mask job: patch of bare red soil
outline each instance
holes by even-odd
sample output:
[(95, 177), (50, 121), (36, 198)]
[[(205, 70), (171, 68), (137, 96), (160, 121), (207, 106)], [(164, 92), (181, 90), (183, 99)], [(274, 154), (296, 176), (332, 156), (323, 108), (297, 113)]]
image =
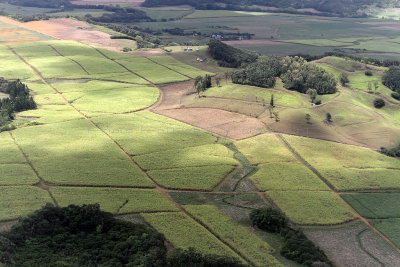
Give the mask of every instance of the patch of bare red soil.
[(190, 81), (166, 86), (163, 89), (163, 98), (160, 104), (153, 109), (154, 112), (186, 123), (234, 140), (244, 139), (266, 132), (265, 125), (260, 121), (254, 118), (239, 114), (217, 109), (207, 108), (185, 108), (181, 105), (180, 101), (183, 95), (187, 93), (193, 86), (193, 82)]

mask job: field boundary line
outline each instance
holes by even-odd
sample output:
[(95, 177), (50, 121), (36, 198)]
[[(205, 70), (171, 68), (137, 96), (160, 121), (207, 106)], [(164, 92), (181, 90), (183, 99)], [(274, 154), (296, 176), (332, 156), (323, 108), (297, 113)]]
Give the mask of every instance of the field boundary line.
[(187, 75), (172, 69), (172, 68), (169, 67), (164, 65), (164, 64), (159, 63), (153, 60), (148, 57), (143, 57), (150, 61), (158, 65), (166, 68), (172, 71), (188, 78), (190, 79), (188, 80), (192, 80), (193, 78)]
[(365, 248), (361, 239), (361, 236), (368, 230), (367, 228), (359, 232), (356, 236), (357, 242), (361, 250), (367, 254), (370, 257), (378, 263), (383, 267), (386, 265), (383, 263), (371, 253)]
[(164, 194), (178, 209), (189, 217), (215, 237), (222, 243), (230, 249), (240, 257), (240, 258), (254, 266), (256, 265), (246, 257), (242, 255), (243, 254), (233, 247), (227, 242), (219, 235), (209, 228), (209, 227), (194, 216), (185, 209), (170, 196), (167, 192), (163, 192)]
[(90, 75), (90, 73), (77, 61), (69, 57), (65, 56), (58, 51), (53, 45), (49, 44), (48, 46), (54, 50), (58, 55), (59, 53), (59, 56), (66, 58), (75, 63), (85, 72), (86, 72), (86, 74)]
[(58, 89), (51, 84), (48, 83), (41, 74), (38, 70), (31, 65), (21, 56), (12, 48), (9, 46), (7, 47), (27, 65), (33, 69), (36, 73), (36, 75), (40, 78), (43, 83), (49, 86), (63, 99), (66, 104), (67, 105), (71, 107), (77, 112), (85, 119), (91, 123), (91, 124), (105, 135), (118, 146), (120, 150), (122, 150), (125, 154), (130, 159), (133, 164), (137, 166), (148, 179), (154, 184), (156, 188), (164, 188), (159, 184), (141, 167), (125, 149), (109, 134), (104, 130), (97, 125), (96, 123), (83, 113), (80, 110), (70, 103), (68, 101)]
[(25, 159), (26, 163), (30, 166), (33, 171), (38, 179), (39, 179), (39, 183), (33, 186), (36, 186), (48, 192), (49, 195), (56, 206), (60, 206), (59, 205), (57, 201), (49, 189), (46, 184), (46, 181), (41, 176), (37, 170), (33, 165), (28, 156), (17, 141), (15, 137), (11, 131), (8, 131), (8, 132), (10, 136), (13, 140), (15, 144), (18, 148), (22, 154)]
[(326, 183), (326, 185), (330, 187), (333, 193), (335, 193), (353, 212), (356, 215), (370, 228), (377, 233), (387, 242), (398, 252), (400, 252), (400, 248), (399, 248), (385, 235), (375, 227), (365, 218), (358, 212), (346, 201), (342, 198), (340, 194), (336, 191), (335, 187), (312, 166), (297, 152), (294, 149), (288, 142), (281, 134), (276, 134), (279, 138), (285, 145), (301, 162), (318, 176), (322, 181)]

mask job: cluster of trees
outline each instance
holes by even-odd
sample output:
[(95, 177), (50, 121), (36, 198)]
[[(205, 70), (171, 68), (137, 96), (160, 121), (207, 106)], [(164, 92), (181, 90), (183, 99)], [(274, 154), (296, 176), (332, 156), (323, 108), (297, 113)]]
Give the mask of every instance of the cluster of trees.
[(0, 265), (13, 266), (48, 266), (50, 262), (52, 266), (140, 266), (159, 267), (164, 266), (168, 267), (179, 266), (203, 266), (218, 267), (227, 266), (240, 267), (245, 266), (237, 260), (214, 255), (203, 255), (192, 249), (167, 251), (165, 236), (147, 226), (115, 219), (111, 213), (101, 211), (98, 204), (78, 206), (72, 205), (62, 208), (47, 204), (46, 206), (29, 216), (23, 218), (7, 232), (0, 233)]
[(93, 21), (97, 22), (106, 23), (129, 23), (143, 21), (151, 21), (153, 20), (149, 17), (147, 15), (144, 11), (132, 8), (125, 8), (111, 7), (111, 8), (106, 6), (104, 9), (106, 11), (111, 11), (114, 13), (104, 13), (102, 16), (98, 17), (93, 17), (89, 14), (85, 16)]
[(305, 8), (313, 8), (319, 11), (324, 15), (330, 15), (334, 14), (342, 16), (349, 16), (362, 17), (366, 15), (358, 10), (363, 9), (365, 5), (376, 5), (380, 7), (384, 7), (393, 6), (393, 1), (389, 0), (360, 0), (356, 1), (350, 0), (332, 0), (328, 1), (324, 0), (282, 0), (280, 1), (272, 0), (205, 0), (201, 1), (191, 0), (146, 0), (143, 4), (143, 6), (150, 7), (170, 5), (190, 5), (198, 9), (216, 9), (241, 10), (262, 11), (255, 5), (274, 7), (279, 8), (281, 12), (286, 10), (293, 13), (299, 13), (295, 10)]
[(275, 78), (280, 76), (287, 89), (295, 90), (306, 94), (310, 89), (318, 95), (329, 94), (335, 93), (337, 90), (337, 83), (334, 75), (328, 73), (323, 69), (313, 64), (307, 63), (302, 57), (286, 57), (282, 59), (275, 57), (260, 57), (256, 62), (249, 64), (246, 68), (232, 72), (231, 77), (234, 83), (251, 85), (263, 87), (273, 87), (275, 84)]
[(382, 80), (383, 84), (389, 88), (397, 94), (392, 95), (392, 96), (396, 98), (397, 95), (398, 94), (400, 94), (400, 67), (396, 66), (392, 66), (387, 70), (386, 70), (382, 78)]
[(200, 76), (197, 76), (194, 81), (194, 87), (198, 95), (200, 96), (200, 93), (206, 91), (207, 89), (212, 87), (212, 83), (211, 76), (209, 75), (205, 75), (204, 77)]
[(337, 82), (333, 74), (328, 73), (323, 69), (313, 64), (307, 63), (303, 58), (299, 57), (285, 57), (282, 61), (282, 73), (281, 77), (287, 89), (295, 90), (302, 93), (306, 93), (308, 89), (315, 89), (318, 95), (329, 94), (336, 93), (337, 89)]
[(208, 45), (210, 54), (213, 58), (217, 60), (219, 65), (223, 67), (227, 67), (236, 68), (250, 63), (255, 61), (258, 57), (258, 55), (254, 53), (235, 48), (231, 46), (225, 44), (218, 40), (211, 39)]
[(317, 262), (319, 266), (332, 266), (332, 262), (327, 257), (324, 252), (314, 245), (314, 243), (307, 238), (302, 231), (291, 228), (288, 224), (287, 218), (278, 210), (271, 208), (254, 209), (250, 214), (250, 218), (254, 226), (256, 226), (260, 229), (268, 232), (279, 233), (284, 239), (284, 243), (280, 251), (281, 255), (289, 259), (297, 262), (305, 266), (315, 266)]
[(268, 57), (264, 56), (259, 58), (255, 63), (249, 64), (246, 68), (232, 72), (231, 77), (233, 83), (250, 85), (268, 88), (274, 87), (275, 83), (275, 77), (280, 76), (281, 72), (281, 59), (274, 57)]
[(7, 2), (13, 5), (30, 7), (49, 8), (59, 8), (62, 6), (67, 6), (71, 5), (70, 0), (10, 0)]
[(10, 82), (1, 78), (0, 79), (0, 92), (8, 94), (7, 98), (0, 99), (0, 126), (5, 124), (14, 119), (14, 113), (26, 110), (35, 109), (37, 106), (34, 100), (29, 94), (29, 90), (27, 86), (19, 81), (20, 80)]

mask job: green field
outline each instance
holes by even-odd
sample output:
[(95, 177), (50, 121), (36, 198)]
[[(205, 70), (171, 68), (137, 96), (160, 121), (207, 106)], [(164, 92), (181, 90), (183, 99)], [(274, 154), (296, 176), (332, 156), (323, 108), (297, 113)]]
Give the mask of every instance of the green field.
[[(129, 186), (152, 187), (153, 185), (148, 179), (115, 144), (102, 133), (87, 121), (83, 120), (74, 120), (74, 121), (17, 129), (14, 133), (16, 138), (40, 174), (47, 182), (55, 184), (73, 185), (77, 184), (82, 185), (110, 185)], [(35, 136), (34, 140), (31, 136)]]
[(54, 197), (61, 206), (89, 204), (99, 204), (103, 210), (116, 214), (120, 214), (146, 212), (150, 212), (177, 211), (177, 208), (160, 192), (149, 189), (138, 189), (104, 188), (67, 187), (52, 187), (51, 191)]
[(315, 168), (331, 183), (339, 190), (377, 189), (383, 189), (398, 188), (399, 186), (397, 177), (400, 173), (400, 162), (396, 159), (388, 157), (370, 149), (366, 148), (341, 144), (332, 142), (292, 136), (285, 136), (285, 138), (296, 151), (310, 164)]
[(339, 224), (356, 218), (356, 214), (352, 211), (340, 197), (331, 192), (326, 192), (322, 191), (318, 192), (302, 191), (267, 191), (267, 193), (272, 199), (294, 223), (299, 224), (313, 225), (316, 224), (323, 224), (327, 225), (334, 224)]
[(53, 203), (49, 193), (39, 188), (30, 186), (8, 186), (6, 187), (0, 187), (0, 220), (6, 220), (17, 219), (21, 217), (29, 214), (42, 207), (47, 203)]
[(36, 175), (28, 164), (0, 164), (0, 171), (1, 175), (0, 180), (0, 185), (32, 185), (38, 183), (39, 181), (38, 177)]
[(398, 247), (400, 247), (400, 219), (398, 218), (394, 218), (392, 219), (386, 219), (380, 220), (382, 219), (376, 220), (371, 220), (372, 224), (380, 231), (385, 235)]
[(242, 227), (231, 219), (231, 218), (220, 212), (216, 207), (204, 205), (185, 205), (184, 208), (190, 213), (203, 223), (207, 225), (210, 229), (225, 240), (229, 244), (257, 266), (283, 266), (270, 254), (274, 251), (270, 246), (246, 228)]
[(377, 219), (396, 218), (400, 218), (400, 193), (360, 193), (356, 194), (342, 194), (343, 199), (353, 206), (353, 208), (365, 218)]
[(103, 116), (94, 118), (94, 122), (112, 136), (132, 155), (142, 155), (162, 151), (177, 149), (181, 149), (186, 147), (199, 146), (217, 142), (217, 138), (211, 134), (175, 120), (146, 111), (143, 111), (132, 114), (107, 116)]
[(300, 163), (294, 162), (278, 162), (276, 163), (267, 163), (258, 165), (259, 169), (257, 173), (253, 175), (250, 179), (259, 190), (291, 190), (295, 191), (297, 190), (312, 191), (317, 190), (324, 191), (322, 190), (328, 191), (329, 187), (323, 182), (310, 170)]
[(237, 258), (241, 258), (237, 254), (194, 220), (185, 214), (180, 212), (181, 213), (168, 213), (146, 214), (142, 214), (146, 221), (157, 230), (162, 233), (172, 244), (175, 247), (186, 249), (194, 247), (199, 251), (203, 253), (210, 253), (219, 255), (232, 256)]
[(173, 169), (153, 170), (148, 172), (152, 178), (154, 178), (158, 183), (167, 188), (178, 189), (207, 190), (207, 191), (211, 190), (233, 170), (235, 166), (229, 165), (221, 165), (219, 166), (213, 166), (191, 167)]

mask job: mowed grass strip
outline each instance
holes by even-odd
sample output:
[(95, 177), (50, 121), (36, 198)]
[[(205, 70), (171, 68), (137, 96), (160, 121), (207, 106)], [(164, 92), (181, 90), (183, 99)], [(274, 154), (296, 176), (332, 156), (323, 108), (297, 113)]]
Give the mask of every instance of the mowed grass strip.
[(171, 211), (176, 211), (178, 210), (175, 205), (171, 202), (159, 191), (148, 189), (129, 189), (107, 188), (75, 187), (52, 187), (51, 191), (54, 197), (61, 206), (89, 204), (100, 204), (101, 209), (116, 214), (139, 212)]
[(229, 256), (241, 259), (237, 254), (207, 230), (187, 215), (181, 212), (177, 213), (169, 213), (141, 214), (147, 222), (158, 231), (165, 235), (167, 240), (171, 242), (174, 247), (178, 248), (187, 249), (192, 247), (204, 254), (215, 254), (223, 256)]
[(284, 137), (297, 152), (309, 163), (315, 168), (339, 190), (377, 189), (391, 189), (400, 187), (400, 161), (394, 158), (389, 157), (367, 148), (308, 138), (284, 135)]
[(400, 218), (400, 193), (357, 193), (353, 194), (343, 194), (342, 197), (344, 199), (359, 213), (364, 217), (377, 219), (380, 218)]
[(184, 208), (197, 219), (206, 225), (232, 247), (241, 253), (245, 257), (257, 266), (284, 266), (275, 258), (271, 254), (275, 250), (248, 229), (239, 225), (229, 217), (218, 210), (216, 207), (207, 205), (185, 205)]
[(318, 177), (310, 170), (302, 164), (298, 162), (275, 162), (277, 163), (260, 164), (258, 172), (249, 178), (260, 190), (291, 190), (295, 191), (297, 190), (302, 191), (311, 190), (330, 191), (329, 187)]
[(188, 76), (192, 78), (194, 78), (198, 76), (203, 76), (207, 74), (209, 75), (213, 75), (213, 73), (207, 72), (183, 63), (169, 56), (153, 56), (148, 58), (151, 59), (151, 60), (169, 68), (177, 72)]
[(44, 190), (37, 187), (29, 186), (9, 186), (5, 187), (0, 187), (0, 220), (7, 220), (16, 219), (22, 216), (27, 215), (39, 209), (47, 203), (53, 203), (49, 193)]
[(127, 114), (108, 116), (104, 116), (93, 118), (96, 123), (122, 145), (130, 154), (137, 155), (147, 154), (155, 152), (175, 149), (179, 149), (191, 146), (198, 146), (216, 142), (217, 138), (211, 134), (188, 125), (166, 117), (146, 111), (131, 114)]
[(82, 111), (113, 113), (123, 113), (137, 111), (152, 106), (158, 99), (160, 94), (158, 89), (154, 87), (136, 86), (131, 85), (129, 88), (106, 90), (100, 90), (84, 92), (79, 92), (65, 93), (64, 95), (72, 105)]
[(332, 192), (323, 191), (319, 192), (301, 191), (267, 191), (267, 193), (278, 206), (288, 217), (291, 221), (297, 224), (316, 225), (324, 225), (339, 224), (356, 218), (356, 215), (344, 201), (339, 196)]
[(265, 134), (236, 142), (235, 144), (240, 151), (247, 157), (252, 164), (268, 163), (281, 162), (293, 162), (297, 161), (293, 155), (275, 135)]
[(0, 134), (0, 145), (1, 149), (0, 158), (0, 164), (11, 163), (26, 163), (26, 161), (23, 155), (16, 144), (15, 144), (13, 139), (11, 137), (8, 132), (3, 132), (1, 133)]
[(130, 70), (144, 77), (152, 82), (156, 84), (160, 84), (176, 82), (188, 80), (188, 78), (178, 73), (158, 64), (154, 63), (147, 59), (143, 57), (138, 57), (131, 60), (116, 60), (121, 64), (126, 67)]
[(398, 247), (400, 247), (400, 218), (390, 218), (392, 219), (387, 219), (371, 220), (371, 224), (373, 225), (386, 236)]
[(146, 176), (112, 140), (86, 120), (74, 120), (66, 122), (22, 128), (15, 130), (14, 134), (19, 143), (28, 156), (40, 175), (47, 181), (54, 184), (69, 185), (105, 185), (124, 186), (153, 187), (153, 184)]
[(148, 171), (149, 175), (164, 187), (172, 189), (184, 189), (201, 190), (210, 191), (230, 173), (235, 167), (231, 165), (222, 165), (218, 166), (189, 167), (185, 168), (161, 170)]
[(230, 165), (239, 165), (239, 162), (233, 158), (233, 152), (224, 146), (219, 144), (209, 144), (203, 146), (183, 148), (184, 149), (176, 149), (148, 154), (134, 157), (134, 159), (138, 162), (140, 166), (146, 170), (154, 170), (176, 168), (186, 167), (207, 166)]
[(38, 178), (32, 169), (28, 164), (0, 164), (0, 185), (31, 185), (35, 184), (39, 182)]

